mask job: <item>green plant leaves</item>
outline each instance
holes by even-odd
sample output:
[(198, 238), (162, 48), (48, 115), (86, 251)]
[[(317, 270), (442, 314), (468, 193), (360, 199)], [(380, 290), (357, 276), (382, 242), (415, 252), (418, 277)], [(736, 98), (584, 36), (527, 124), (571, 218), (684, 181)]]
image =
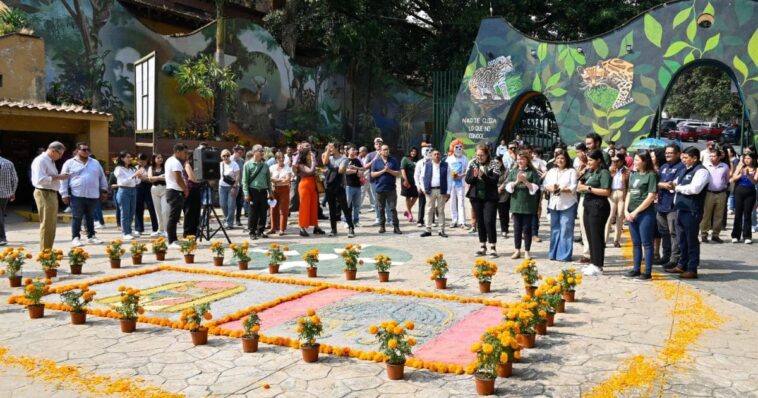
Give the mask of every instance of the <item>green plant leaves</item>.
[(543, 91), (542, 90), (542, 87), (540, 79), (538, 75), (535, 75), (535, 77), (532, 86), (532, 90), (539, 92)]
[(561, 73), (557, 72), (558, 73), (553, 74), (547, 81), (545, 85), (545, 89), (549, 89), (551, 87), (555, 85), (559, 82)]
[[(569, 55), (565, 57), (564, 62), (564, 67), (569, 77), (570, 77), (574, 74), (576, 64), (575, 66), (574, 58)], [(571, 50), (567, 50), (568, 53)]]
[(618, 56), (621, 57), (627, 54), (628, 52), (626, 48), (627, 44), (628, 45), (634, 46), (634, 31), (630, 31), (627, 35), (625, 35), (620, 44), (620, 46)]
[(673, 20), (673, 28), (675, 28), (684, 22), (689, 17), (693, 10), (693, 6), (690, 6), (677, 13), (674, 19)]
[(547, 44), (545, 43), (540, 43), (537, 48), (537, 55), (540, 62), (544, 60), (546, 58), (547, 54)]
[(688, 25), (686, 32), (687, 37), (691, 43), (692, 42), (693, 42), (697, 32), (697, 24), (695, 19), (692, 19)]
[(748, 43), (748, 53), (752, 60), (755, 66), (758, 67), (758, 29), (757, 27), (753, 34)]
[(592, 122), (592, 127), (594, 131), (598, 134), (602, 136), (608, 135), (610, 132), (609, 130), (601, 126), (594, 122)]
[(598, 38), (592, 41), (592, 43), (593, 47), (599, 58), (607, 58), (609, 50), (607, 45), (603, 39), (602, 38)]
[(549, 94), (555, 97), (560, 97), (566, 94), (567, 92), (567, 90), (563, 88), (559, 87), (557, 87), (549, 91)]
[(637, 104), (641, 106), (648, 107), (650, 106), (650, 100), (648, 96), (642, 93), (636, 92), (632, 92), (632, 97)]
[(648, 120), (652, 115), (646, 115), (639, 119), (629, 131), (632, 132), (639, 132), (645, 125)]
[(739, 1), (735, 3), (735, 13), (737, 17), (738, 26), (742, 26), (747, 22), (751, 20), (755, 6), (750, 2), (743, 1)]
[(640, 81), (643, 87), (649, 90), (654, 93), (655, 93), (657, 86), (657, 85), (654, 79), (648, 77), (643, 75), (640, 76)]
[(479, 65), (486, 66), (487, 66), (487, 62), (486, 59), (483, 54), (480, 53), (478, 59)]
[(610, 130), (614, 130), (619, 128), (624, 125), (625, 121), (626, 123), (626, 118), (623, 118), (611, 124), (610, 123), (609, 128)]
[(694, 50), (692, 50), (685, 56), (683, 60), (683, 64), (686, 64), (691, 62), (694, 61), (695, 57), (694, 54)]
[(711, 3), (709, 2), (706, 6), (703, 12), (715, 16), (715, 9)]
[(646, 36), (649, 41), (655, 45), (660, 48), (661, 44), (662, 35), (663, 31), (662, 26), (650, 13), (644, 15), (644, 31)]
[(621, 117), (626, 116), (630, 111), (630, 109), (617, 109), (610, 113), (608, 116), (612, 118)]
[(682, 50), (685, 48), (689, 47), (689, 44), (683, 41), (678, 41), (671, 43), (671, 44), (666, 51), (664, 55), (664, 57), (671, 57), (677, 54)]
[(718, 45), (720, 38), (720, 33), (717, 33), (708, 39), (703, 50), (703, 53), (715, 49)]
[(469, 64), (468, 65), (465, 70), (464, 75), (464, 79), (470, 79), (473, 75), (476, 69), (476, 61)]
[(746, 64), (738, 57), (740, 56), (735, 55), (732, 61), (732, 63), (736, 70), (740, 72), (743, 76), (743, 82), (747, 79), (748, 75), (748, 68)]
[(672, 76), (671, 72), (670, 72), (664, 67), (660, 67), (658, 73), (658, 80), (662, 87), (667, 87), (671, 80)]

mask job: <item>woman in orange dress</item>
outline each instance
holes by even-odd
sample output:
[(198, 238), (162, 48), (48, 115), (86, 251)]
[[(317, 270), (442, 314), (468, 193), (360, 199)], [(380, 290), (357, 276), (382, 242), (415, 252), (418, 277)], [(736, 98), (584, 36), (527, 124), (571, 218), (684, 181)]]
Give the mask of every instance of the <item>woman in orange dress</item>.
[(304, 237), (310, 236), (305, 228), (313, 226), (313, 234), (324, 234), (325, 232), (318, 227), (318, 194), (316, 186), (316, 160), (309, 143), (303, 143), (302, 147), (293, 167), (293, 171), (301, 177), (298, 187), (299, 201), (299, 222), (300, 230), (299, 234)]

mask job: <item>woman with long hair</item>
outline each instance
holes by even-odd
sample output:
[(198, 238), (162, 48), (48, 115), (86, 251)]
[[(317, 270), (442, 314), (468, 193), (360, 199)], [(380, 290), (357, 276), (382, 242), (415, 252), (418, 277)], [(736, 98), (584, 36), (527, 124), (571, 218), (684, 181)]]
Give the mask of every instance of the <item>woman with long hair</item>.
[(510, 218), (510, 193), (506, 190), (506, 186), (508, 177), (508, 170), (507, 170), (503, 160), (503, 156), (499, 156), (495, 158), (500, 171), (500, 175), (498, 183), (498, 197), (497, 210), (500, 223), (501, 236), (504, 238), (508, 237)]
[(277, 204), (270, 209), (271, 224), (271, 228), (268, 234), (271, 235), (278, 231), (279, 236), (284, 236), (286, 228), (289, 210), (290, 185), (292, 177), (292, 169), (284, 163), (284, 155), (281, 151), (277, 151), (274, 156), (276, 163), (269, 168), (274, 192), (272, 192)]
[(152, 155), (151, 164), (148, 170), (148, 179), (151, 184), (151, 195), (158, 221), (158, 235), (166, 236), (166, 228), (169, 212), (169, 207), (166, 194), (166, 184), (164, 164), (164, 157), (160, 154), (156, 153)]
[(137, 168), (143, 171), (136, 189), (136, 201), (135, 224), (135, 229), (138, 237), (144, 232), (144, 210), (147, 209), (150, 216), (152, 231), (151, 236), (155, 237), (159, 235), (158, 230), (158, 221), (151, 193), (152, 183), (149, 181), (148, 174), (151, 159), (144, 153), (137, 154)]
[(612, 178), (611, 185), (611, 195), (609, 196), (610, 210), (611, 215), (605, 227), (605, 234), (604, 241), (607, 242), (610, 235), (612, 224), (615, 224), (615, 234), (613, 242), (614, 247), (620, 247), (620, 242), (623, 230), (624, 220), (624, 206), (626, 195), (628, 190), (629, 172), (626, 166), (626, 160), (624, 154), (620, 154), (611, 158), (611, 164), (609, 168), (609, 172)]
[(412, 209), (419, 197), (419, 194), (414, 177), (416, 163), (419, 158), (419, 151), (415, 146), (410, 148), (407, 155), (402, 158), (400, 166), (402, 178), (401, 192), (401, 196), (405, 197), (406, 210), (404, 211), (404, 215), (407, 221), (411, 223), (414, 221)]
[(611, 176), (604, 163), (602, 150), (594, 149), (587, 155), (587, 169), (577, 186), (577, 191), (584, 194), (584, 208), (583, 221), (587, 235), (590, 255), (590, 264), (583, 269), (584, 275), (596, 275), (602, 273), (604, 264), (605, 249), (604, 228), (610, 214), (610, 206), (608, 198), (611, 192)]
[(752, 244), (752, 230), (751, 215), (756, 203), (756, 186), (758, 178), (756, 174), (756, 169), (758, 166), (758, 156), (752, 152), (743, 154), (742, 161), (738, 163), (730, 180), (735, 184), (734, 197), (735, 195), (735, 219), (732, 231), (732, 243), (737, 243), (742, 238), (746, 244)]
[(497, 240), (496, 219), (496, 212), (498, 197), (498, 183), (500, 175), (500, 169), (491, 156), (489, 146), (480, 142), (476, 148), (476, 158), (470, 163), (465, 176), (465, 182), (470, 185), (466, 196), (470, 199), (478, 228), (479, 240), (481, 247), (475, 254), (484, 256), (487, 252), (487, 241), (490, 245), (490, 258), (497, 258), (496, 244)]
[(183, 231), (183, 237), (192, 236), (197, 236), (201, 213), (202, 201), (202, 190), (199, 178), (195, 175), (193, 167), (193, 153), (191, 150), (188, 154), (187, 160), (184, 164), (184, 174), (189, 190), (189, 195), (185, 198)]
[[(657, 227), (656, 214), (654, 203), (657, 195), (657, 186), (658, 180), (650, 153), (646, 151), (640, 151), (634, 157), (634, 164), (635, 172), (629, 177), (629, 190), (624, 206), (625, 218), (629, 224), (629, 229), (633, 244), (633, 269), (626, 274), (627, 277), (638, 277), (642, 280), (651, 279), (654, 254), (654, 238)], [(641, 273), (641, 263), (643, 252), (644, 247), (645, 271)]]
[[(730, 177), (734, 172), (741, 159), (732, 145), (725, 145), (723, 148), (725, 152), (726, 156), (725, 162), (726, 161), (730, 168)], [(730, 183), (728, 200), (727, 201), (727, 209), (730, 214), (734, 214), (735, 205), (734, 198), (734, 189), (735, 187), (733, 183)], [(723, 224), (726, 225), (726, 222)]]
[(113, 172), (116, 178), (118, 189), (117, 194), (118, 196), (117, 201), (120, 209), (121, 221), (121, 225), (123, 236), (123, 240), (127, 241), (139, 236), (137, 233), (132, 231), (132, 225), (136, 208), (136, 187), (144, 173), (144, 169), (138, 169), (132, 165), (132, 155), (126, 151), (120, 151), (117, 157), (116, 166)]
[(506, 186), (506, 190), (511, 193), (510, 202), (510, 209), (512, 214), (514, 238), (514, 252), (511, 258), (516, 259), (520, 258), (522, 238), (524, 242), (525, 256), (526, 260), (531, 258), (530, 252), (532, 239), (532, 227), (533, 219), (537, 211), (539, 200), (536, 196), (539, 186), (540, 177), (538, 171), (532, 166), (532, 156), (528, 150), (523, 150), (517, 154), (516, 166), (510, 170)]
[(316, 186), (316, 181), (317, 163), (309, 143), (304, 142), (293, 166), (293, 172), (300, 176), (300, 182), (298, 186), (299, 202), (299, 218), (300, 236), (307, 237), (309, 235), (306, 229), (312, 226), (314, 234), (326, 234), (323, 230), (318, 227), (318, 194)]
[(548, 207), (550, 216), (550, 224), (551, 228), (549, 250), (549, 260), (572, 262), (573, 252), (573, 238), (576, 214), (578, 205), (576, 194), (577, 179), (575, 170), (571, 166), (571, 161), (566, 151), (556, 152), (554, 160), (554, 167), (548, 171), (543, 182), (543, 189), (549, 193)]
[(231, 151), (224, 149), (221, 153), (221, 160), (220, 164), (221, 178), (219, 181), (219, 200), (227, 229), (233, 229), (234, 225), (234, 218), (236, 211), (236, 199), (238, 191), (240, 187), (241, 175), (241, 171), (237, 163), (231, 159)]

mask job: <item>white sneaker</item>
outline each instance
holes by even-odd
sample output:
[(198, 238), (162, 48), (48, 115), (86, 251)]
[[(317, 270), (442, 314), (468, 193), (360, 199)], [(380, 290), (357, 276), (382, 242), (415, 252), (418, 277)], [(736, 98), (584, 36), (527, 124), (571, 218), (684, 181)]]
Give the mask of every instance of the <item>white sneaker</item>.
[(72, 240), (71, 246), (74, 247), (79, 247), (83, 246), (83, 244), (80, 238), (77, 237)]
[(103, 223), (97, 222), (95, 224), (95, 229), (101, 229), (105, 228), (105, 225)]
[(380, 225), (380, 221), (376, 220), (378, 221), (375, 221), (375, 222), (370, 225), (372, 226), (378, 226)]
[(141, 233), (137, 231), (134, 231), (132, 234), (133, 237), (135, 238), (139, 238), (141, 235)]
[(125, 241), (131, 241), (133, 239), (133, 235), (125, 234), (122, 236), (122, 240)]
[(98, 245), (103, 243), (102, 241), (95, 237), (94, 237), (87, 239), (88, 244), (93, 244)]
[(747, 239), (743, 242), (746, 244), (752, 244), (752, 240), (751, 239)]
[(178, 242), (177, 240), (169, 245), (169, 248), (176, 249), (181, 249), (181, 247)]
[(151, 237), (156, 237), (161, 236), (162, 232), (158, 231), (155, 231), (150, 234)]
[(731, 243), (737, 243), (740, 241), (736, 238), (732, 238), (731, 241)]
[(72, 211), (70, 206), (68, 206), (64, 209), (64, 213), (71, 213)]
[(583, 270), (583, 274), (587, 276), (593, 276), (600, 275), (602, 274), (602, 270), (598, 267), (592, 264), (588, 266)]

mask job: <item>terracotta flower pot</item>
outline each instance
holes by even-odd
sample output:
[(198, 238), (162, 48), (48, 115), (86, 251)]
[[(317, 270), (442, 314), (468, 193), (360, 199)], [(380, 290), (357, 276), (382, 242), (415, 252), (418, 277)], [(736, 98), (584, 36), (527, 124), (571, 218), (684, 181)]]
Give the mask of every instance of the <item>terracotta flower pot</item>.
[(480, 378), (480, 375), (475, 375), (475, 382), (477, 394), (485, 396), (494, 394), (495, 386), (495, 379), (484, 378)]
[(195, 331), (190, 331), (192, 340), (192, 343), (197, 346), (198, 345), (206, 345), (208, 341), (208, 329), (199, 329)]
[(307, 276), (310, 278), (314, 278), (317, 277), (317, 268), (315, 267), (308, 267), (306, 268), (307, 272)]
[(404, 366), (405, 362), (398, 364), (387, 363), (386, 366), (387, 375), (390, 380), (400, 380), (404, 379)]
[(512, 369), (513, 365), (511, 361), (508, 362), (503, 364), (502, 363), (497, 365), (496, 370), (497, 376), (503, 378), (507, 378), (511, 376), (512, 374)]
[(556, 308), (556, 313), (565, 313), (565, 300), (563, 299), (562, 298), (560, 303)]
[(194, 254), (184, 254), (184, 259), (186, 264), (193, 264), (194, 262)]
[(155, 254), (157, 262), (158, 261), (164, 261), (166, 257), (166, 252), (156, 252)]
[(116, 269), (121, 268), (121, 259), (110, 259), (110, 266), (112, 269)]
[(389, 280), (389, 272), (378, 272), (378, 276), (379, 282), (388, 282)]
[(31, 305), (27, 305), (27, 307), (30, 319), (36, 319), (44, 317), (44, 308), (45, 310), (44, 304), (29, 304)]
[(479, 282), (479, 287), (480, 293), (489, 293), (490, 291), (491, 286), (491, 282)]
[(135, 265), (141, 265), (142, 263), (142, 255), (137, 255), (139, 256), (132, 256), (132, 264)]
[(520, 334), (518, 335), (517, 336), (517, 340), (522, 347), (525, 348), (534, 348), (536, 344), (536, 335), (534, 334)]
[(301, 350), (303, 359), (306, 363), (312, 363), (318, 361), (319, 351), (319, 344), (315, 344), (314, 346), (301, 346)]
[(71, 323), (75, 325), (81, 325), (86, 323), (86, 317), (87, 313), (85, 312), (70, 312), (71, 318)]
[(259, 340), (256, 336), (255, 338), (242, 337), (242, 342), (243, 352), (248, 353), (253, 353), (258, 351), (258, 346)]
[(436, 288), (442, 290), (446, 289), (447, 278), (436, 278), (435, 280), (435, 284)]
[(214, 266), (223, 266), (224, 258), (225, 257), (213, 257), (213, 262)]
[(71, 274), (74, 275), (80, 275), (82, 272), (83, 265), (79, 264), (71, 264), (70, 266)]
[(238, 265), (239, 270), (248, 270), (248, 261), (240, 261), (239, 260)]
[(44, 269), (44, 271), (46, 278), (50, 279), (56, 277), (57, 277), (57, 269), (53, 268), (51, 269)]
[(535, 330), (537, 335), (547, 335), (547, 321), (543, 321), (536, 325)]
[(10, 287), (20, 287), (21, 285), (22, 276), (20, 275), (15, 275), (17, 276), (8, 277)]
[(131, 333), (135, 331), (136, 329), (136, 319), (120, 319), (121, 332), (126, 333)]
[(525, 291), (527, 296), (533, 297), (536, 291), (536, 287), (532, 286), (525, 286)]
[(357, 270), (344, 270), (345, 274), (346, 280), (350, 281), (351, 280), (356, 280), (357, 272)]
[(278, 274), (280, 265), (278, 264), (269, 264), (268, 267), (269, 273), (272, 274)]
[(570, 291), (563, 292), (562, 296), (565, 301), (568, 302), (574, 302), (575, 300), (575, 292), (574, 290), (570, 290)]
[(553, 312), (547, 312), (547, 318), (546, 316), (547, 322), (547, 326), (554, 326), (555, 313)]

